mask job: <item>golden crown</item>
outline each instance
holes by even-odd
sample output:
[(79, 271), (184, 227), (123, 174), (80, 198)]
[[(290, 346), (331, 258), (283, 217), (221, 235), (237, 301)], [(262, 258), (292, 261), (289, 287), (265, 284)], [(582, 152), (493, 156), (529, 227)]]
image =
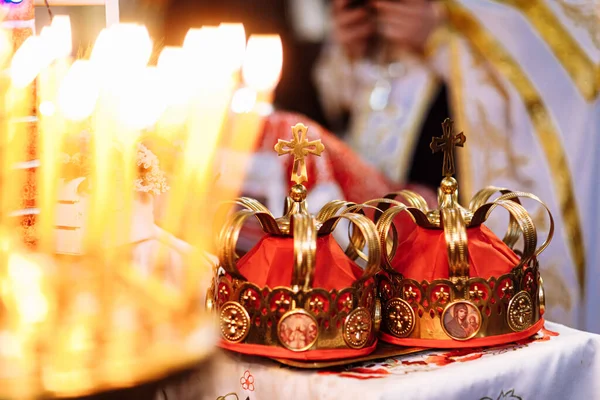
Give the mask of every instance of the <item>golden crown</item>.
[[(284, 216), (276, 219), (267, 208), (254, 199), (240, 198), (233, 202), (242, 209), (230, 215), (219, 234), (219, 262), (225, 273), (217, 276), (207, 295), (207, 307), (218, 313), (222, 338), (221, 347), (244, 353), (263, 355), (278, 358), (311, 360), (354, 357), (371, 352), (375, 346), (380, 315), (377, 303), (377, 290), (374, 276), (380, 266), (380, 249), (376, 227), (372, 221), (360, 213), (360, 206), (342, 201), (334, 201), (327, 204), (314, 216), (309, 214), (306, 203), (307, 190), (302, 184), (307, 180), (306, 156), (310, 154), (320, 156), (325, 147), (320, 140), (310, 141), (306, 139), (307, 127), (299, 123), (292, 128), (293, 138), (289, 141), (279, 140), (274, 149), (280, 155), (293, 154), (294, 163), (291, 181), (295, 181), (286, 200)], [(255, 216), (266, 236), (247, 255), (238, 260), (236, 245), (244, 221)], [(357, 265), (353, 262), (359, 255), (367, 261), (362, 275), (347, 279), (347, 286), (336, 282), (323, 283), (336, 268), (347, 268), (346, 272), (356, 271)], [(341, 220), (348, 220), (352, 227), (350, 244), (344, 254), (331, 234)], [(291, 250), (280, 254), (269, 254), (263, 261), (252, 264), (252, 257), (258, 252), (266, 253), (269, 245), (272, 240), (275, 248)], [(274, 269), (285, 276), (279, 279), (268, 279), (257, 282), (259, 275), (273, 274)], [(361, 253), (366, 244), (368, 256)], [(325, 258), (332, 261), (330, 265), (325, 265)]]
[[(452, 120), (446, 119), (443, 123), (443, 136), (433, 138), (430, 146), (433, 152), (444, 151), (443, 171), (444, 177), (438, 190), (439, 208), (431, 210), (424, 199), (416, 193), (405, 191), (389, 194), (379, 209), (386, 210), (377, 214), (377, 222), (381, 242), (388, 250), (382, 258), (382, 273), (377, 277), (383, 317), (381, 338), (391, 343), (427, 347), (456, 347), (490, 345), (517, 340), (535, 333), (541, 327), (544, 310), (544, 294), (537, 258), (550, 242), (554, 230), (552, 216), (547, 206), (535, 195), (496, 187), (488, 187), (475, 194), (467, 208), (458, 203), (458, 185), (454, 177), (454, 148), (463, 146), (466, 140), (464, 133), (454, 134)], [(536, 230), (532, 217), (521, 204), (519, 198), (529, 198), (539, 203), (547, 210), (550, 222), (549, 235), (538, 248)], [(510, 215), (508, 229), (501, 242), (493, 233), (483, 226), (492, 211), (499, 207), (506, 209)], [(395, 236), (394, 219), (404, 211), (417, 225), (415, 232), (401, 245)], [(442, 243), (439, 253), (447, 253), (440, 263), (428, 264), (418, 258), (426, 258), (424, 254), (401, 254), (405, 248), (415, 249), (417, 243), (434, 253), (437, 243)], [(483, 240), (491, 244), (483, 250), (472, 246)], [(514, 249), (521, 237), (523, 245), (522, 251)], [(409, 206), (396, 202), (397, 198), (403, 199)], [(490, 202), (493, 196), (499, 193), (499, 197)]]

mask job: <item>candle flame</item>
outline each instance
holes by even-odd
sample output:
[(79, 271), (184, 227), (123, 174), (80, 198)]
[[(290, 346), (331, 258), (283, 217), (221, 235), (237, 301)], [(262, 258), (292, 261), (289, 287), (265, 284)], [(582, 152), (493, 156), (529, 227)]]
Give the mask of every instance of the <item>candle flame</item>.
[(109, 75), (125, 70), (136, 71), (145, 67), (150, 59), (152, 52), (152, 42), (146, 28), (140, 25), (123, 23), (114, 25), (101, 31), (94, 45), (90, 59)]
[[(0, 329), (0, 344), (11, 342), (11, 334), (21, 346), (10, 354), (0, 345), (0, 363), (11, 356), (31, 370), (31, 389), (68, 395), (98, 384), (95, 373), (102, 372), (102, 384), (118, 385), (120, 381), (160, 369), (169, 370), (209, 350), (213, 343), (195, 342), (193, 349), (185, 346), (194, 332), (208, 324), (197, 304), (202, 294), (197, 285), (207, 269), (204, 251), (212, 249), (210, 214), (213, 204), (229, 196), (230, 192), (214, 186), (216, 149), (233, 137), (234, 150), (249, 154), (262, 125), (257, 105), (265, 103), (265, 92), (271, 93), (281, 75), (282, 45), (278, 35), (253, 36), (247, 45), (243, 24), (230, 23), (190, 30), (182, 47), (164, 47), (156, 67), (147, 66), (154, 46), (146, 28), (136, 24), (117, 24), (100, 32), (89, 60), (72, 60), (71, 24), (68, 16), (55, 16), (51, 24), (23, 42), (15, 56), (10, 38), (0, 29), (0, 65), (10, 62), (10, 79), (0, 83), (0, 98), (7, 108), (0, 135), (3, 144), (1, 174), (12, 174), (2, 188), (0, 238), (0, 304), (5, 308)], [(36, 212), (35, 227), (29, 231), (28, 243), (36, 243), (36, 249), (22, 254), (15, 227), (22, 221), (3, 217), (16, 210)], [(35, 201), (23, 206), (25, 179), (34, 179)], [(71, 257), (36, 259), (34, 255), (55, 253), (80, 255), (74, 263)], [(245, 174), (234, 170), (229, 178), (237, 191)], [(15, 173), (16, 164), (36, 171), (34, 176)], [(242, 65), (247, 87), (238, 88)], [(162, 325), (169, 334), (157, 339), (156, 330)], [(230, 124), (231, 110), (240, 115), (237, 124)], [(32, 136), (36, 155), (31, 162)], [(37, 78), (34, 92), (27, 86)], [(0, 387), (0, 397), (5, 397), (4, 387)], [(145, 344), (139, 352), (137, 343)]]
[(116, 97), (118, 102), (116, 108), (117, 117), (120, 123), (124, 124), (126, 128), (136, 130), (150, 127), (155, 124), (163, 112), (166, 106), (165, 91), (164, 85), (158, 70), (156, 67), (147, 67), (137, 74), (127, 75), (122, 75), (118, 86), (119, 90)]
[(31, 36), (25, 40), (21, 46), (16, 52), (13, 57), (10, 68), (10, 74), (13, 86), (19, 88), (23, 88), (32, 83), (39, 73), (44, 63), (44, 51), (41, 37)]
[(189, 83), (194, 73), (193, 69), (188, 64), (186, 58), (186, 53), (182, 47), (165, 47), (161, 52), (158, 60), (157, 67), (162, 80), (164, 84), (162, 88), (167, 106), (181, 107), (189, 103), (192, 93), (192, 89)]
[(55, 40), (56, 38), (55, 49), (55, 55), (57, 58), (70, 56), (72, 51), (72, 37), (71, 24), (70, 17), (66, 15), (55, 15), (52, 20), (51, 27), (54, 32)]
[(243, 65), (243, 76), (245, 84), (258, 92), (264, 92), (272, 90), (277, 86), (280, 78), (283, 60), (283, 56), (282, 43), (279, 35), (252, 35), (249, 39)]
[(90, 61), (82, 60), (76, 60), (70, 68), (61, 85), (58, 94), (58, 103), (61, 113), (68, 119), (75, 121), (80, 121), (90, 116), (95, 109), (99, 94), (100, 88), (98, 83), (96, 70)]
[(218, 28), (219, 29), (223, 48), (228, 49), (225, 52), (225, 60), (224, 67), (234, 72), (241, 68), (246, 48), (246, 33), (243, 24), (239, 23), (221, 23)]

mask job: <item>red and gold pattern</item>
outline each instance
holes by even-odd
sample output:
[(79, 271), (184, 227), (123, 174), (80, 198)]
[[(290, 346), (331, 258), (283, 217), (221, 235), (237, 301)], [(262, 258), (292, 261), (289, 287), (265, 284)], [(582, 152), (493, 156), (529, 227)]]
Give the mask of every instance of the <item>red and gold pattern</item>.
[[(307, 169), (304, 158), (308, 154), (320, 155), (324, 147), (319, 140), (309, 142), (306, 137), (306, 127), (300, 123), (293, 127), (294, 139), (288, 142), (280, 141), (275, 148), (280, 155), (293, 154), (295, 166), (292, 177), (297, 182), (291, 189), (286, 204), (284, 216), (276, 219), (267, 208), (254, 199), (240, 198), (234, 202), (243, 209), (230, 215), (219, 235), (219, 261), (226, 274), (217, 277), (207, 296), (207, 306), (218, 313), (222, 336), (221, 347), (243, 353), (286, 359), (319, 360), (353, 358), (368, 354), (375, 349), (379, 310), (374, 276), (380, 265), (380, 248), (375, 224), (361, 213), (361, 206), (343, 201), (334, 201), (324, 206), (316, 216), (309, 215), (306, 205), (306, 189), (301, 183), (306, 181)], [(260, 223), (265, 236), (251, 251), (239, 260), (235, 252), (237, 239), (245, 220), (254, 216)], [(350, 246), (344, 253), (332, 235), (333, 231), (342, 219), (352, 224)], [(359, 255), (367, 262), (364, 271), (354, 261)], [(362, 249), (368, 247), (368, 256), (363, 256)]]
[[(407, 191), (390, 194), (379, 207), (382, 211), (376, 215), (381, 244), (389, 249), (382, 258), (382, 271), (378, 276), (378, 290), (383, 312), (383, 318), (380, 337), (386, 342), (407, 346), (450, 348), (497, 345), (523, 339), (536, 333), (543, 324), (544, 296), (537, 257), (548, 246), (553, 234), (553, 219), (547, 207), (535, 195), (493, 187), (485, 188), (474, 196), (467, 209), (458, 204), (458, 184), (452, 176), (454, 169), (453, 148), (465, 144), (464, 134), (454, 135), (450, 119), (443, 123), (444, 135), (433, 140), (431, 146), (433, 151), (444, 150), (444, 178), (438, 192), (439, 209), (429, 210), (426, 201), (417, 194)], [(548, 212), (551, 227), (547, 238), (538, 248), (537, 235), (533, 219), (521, 204), (519, 198), (528, 198), (540, 203)], [(500, 206), (510, 213), (509, 227), (502, 241), (483, 225), (493, 210)], [(418, 225), (405, 241), (399, 241), (393, 220), (404, 211)], [(411, 206), (406, 206), (396, 201), (396, 197), (403, 197)], [(513, 249), (522, 237), (523, 250)], [(493, 201), (489, 200), (497, 193), (501, 195)]]
[[(23, 110), (19, 110), (18, 114), (11, 110), (11, 128), (17, 132), (27, 133), (27, 139), (22, 141), (27, 150), (17, 154), (25, 154), (24, 158), (19, 160), (13, 173), (25, 176), (11, 177), (23, 183), (22, 203), (17, 206), (21, 208), (14, 213), (21, 219), (20, 224), (15, 221), (22, 231), (25, 243), (29, 246), (35, 245), (36, 241), (35, 228), (35, 221), (36, 175), (36, 144), (38, 132), (36, 116), (37, 112), (36, 95), (36, 84), (35, 80), (28, 88), (30, 92), (29, 103)], [(12, 50), (15, 51), (22, 45), (25, 40), (34, 34), (35, 24), (35, 12), (33, 0), (24, 0), (19, 2), (0, 4), (0, 28), (8, 32), (12, 43)]]

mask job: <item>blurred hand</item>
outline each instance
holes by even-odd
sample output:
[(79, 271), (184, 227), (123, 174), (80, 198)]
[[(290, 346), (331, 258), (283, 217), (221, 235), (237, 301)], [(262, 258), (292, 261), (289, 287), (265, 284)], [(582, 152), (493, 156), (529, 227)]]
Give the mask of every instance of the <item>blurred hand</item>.
[(333, 5), (333, 28), (334, 38), (344, 49), (349, 58), (354, 59), (358, 59), (364, 57), (366, 53), (369, 40), (375, 32), (376, 28), (375, 22), (370, 10), (366, 7), (348, 8), (349, 0), (334, 0)]
[(377, 14), (378, 27), (379, 35), (391, 44), (397, 47), (411, 49), (419, 52), (423, 50), (429, 37), (434, 31), (443, 22), (443, 8), (437, 1), (421, 0), (409, 0), (395, 1), (375, 0), (374, 4)]

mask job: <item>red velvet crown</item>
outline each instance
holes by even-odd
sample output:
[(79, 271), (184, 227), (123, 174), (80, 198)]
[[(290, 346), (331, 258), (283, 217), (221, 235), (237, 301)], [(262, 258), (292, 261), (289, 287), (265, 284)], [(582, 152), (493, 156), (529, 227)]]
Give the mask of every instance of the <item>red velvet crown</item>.
[[(222, 339), (219, 346), (241, 353), (288, 359), (319, 360), (353, 358), (366, 355), (375, 349), (377, 329), (377, 287), (374, 277), (380, 265), (380, 249), (377, 230), (373, 222), (357, 211), (358, 206), (341, 201), (334, 201), (324, 206), (316, 216), (309, 215), (306, 205), (306, 190), (302, 183), (307, 179), (304, 158), (308, 153), (319, 155), (323, 148), (320, 141), (307, 142), (305, 125), (298, 124), (293, 128), (294, 138), (288, 142), (280, 141), (275, 147), (279, 154), (294, 154), (294, 170), (292, 178), (296, 183), (290, 191), (283, 217), (275, 219), (268, 209), (254, 199), (242, 198), (235, 201), (242, 209), (232, 214), (224, 225), (219, 237), (219, 261), (226, 273), (217, 277), (207, 296), (207, 307), (218, 312)], [(245, 220), (252, 217), (258, 218), (265, 235), (248, 253), (238, 260), (235, 251), (237, 239)], [(331, 233), (343, 218), (354, 225), (349, 248), (344, 253)], [(354, 260), (366, 243), (369, 251), (364, 270)]]
[[(432, 150), (444, 149), (444, 178), (438, 192), (439, 209), (429, 210), (426, 201), (415, 193), (404, 191), (386, 196), (386, 202), (379, 207), (386, 210), (377, 216), (381, 244), (390, 248), (383, 257), (382, 272), (378, 276), (378, 285), (383, 317), (380, 337), (386, 342), (408, 346), (448, 348), (495, 345), (519, 340), (535, 334), (543, 325), (544, 298), (537, 257), (548, 245), (553, 233), (553, 219), (548, 209), (535, 195), (491, 187), (483, 189), (474, 196), (467, 209), (458, 204), (458, 184), (452, 176), (454, 172), (453, 146), (462, 146), (466, 139), (463, 134), (454, 135), (450, 119), (443, 123), (444, 135), (432, 141)], [(531, 217), (518, 200), (524, 197), (538, 201), (548, 212), (551, 226), (548, 239), (538, 248), (535, 226)], [(499, 206), (505, 208), (510, 214), (509, 229), (502, 241), (483, 224), (492, 210)], [(398, 240), (393, 221), (401, 212), (406, 212), (417, 225), (405, 240)], [(521, 236), (524, 246), (522, 251), (512, 250)], [(409, 207), (394, 200), (397, 196), (405, 197)], [(495, 193), (501, 194), (496, 200), (488, 202)]]

